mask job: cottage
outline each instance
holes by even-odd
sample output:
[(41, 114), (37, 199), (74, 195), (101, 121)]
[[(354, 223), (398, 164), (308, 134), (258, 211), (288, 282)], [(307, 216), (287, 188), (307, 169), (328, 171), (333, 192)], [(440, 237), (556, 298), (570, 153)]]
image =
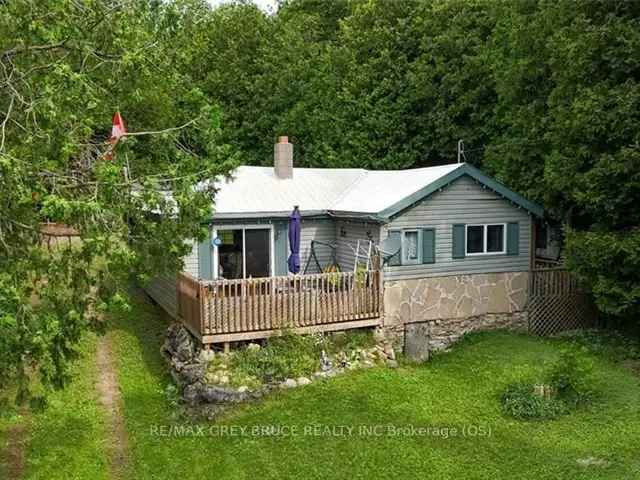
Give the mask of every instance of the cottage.
[[(534, 217), (541, 217), (544, 210), (466, 163), (396, 171), (370, 171), (362, 169), (293, 168), (293, 145), (283, 136), (274, 147), (274, 167), (239, 166), (230, 179), (218, 181), (214, 215), (210, 223), (210, 236), (203, 242), (193, 244), (192, 252), (185, 260), (185, 270), (175, 278), (155, 279), (147, 289), (151, 296), (171, 314), (180, 318), (204, 344), (266, 337), (286, 326), (302, 331), (331, 330), (374, 326), (400, 341), (407, 329), (428, 326), (432, 348), (442, 348), (463, 332), (479, 328), (522, 324), (527, 296), (528, 273), (534, 263)], [(290, 274), (287, 261), (290, 253), (288, 237), (290, 214), (296, 206), (301, 217), (299, 274)]]

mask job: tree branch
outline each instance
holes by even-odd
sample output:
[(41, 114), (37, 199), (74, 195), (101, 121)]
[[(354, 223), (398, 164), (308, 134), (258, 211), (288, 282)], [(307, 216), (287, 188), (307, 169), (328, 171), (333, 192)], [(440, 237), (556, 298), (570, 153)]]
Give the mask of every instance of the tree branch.
[(1, 128), (0, 153), (4, 150), (6, 125), (10, 117), (11, 112), (14, 104), (15, 96), (14, 97), (12, 94), (10, 103), (5, 117), (2, 123)]

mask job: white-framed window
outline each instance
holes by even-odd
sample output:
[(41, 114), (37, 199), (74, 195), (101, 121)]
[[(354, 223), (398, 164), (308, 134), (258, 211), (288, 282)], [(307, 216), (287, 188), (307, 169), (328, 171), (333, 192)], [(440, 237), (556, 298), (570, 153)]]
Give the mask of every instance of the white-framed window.
[(506, 254), (507, 230), (505, 222), (495, 224), (466, 224), (466, 256), (494, 254)]
[(419, 230), (415, 229), (416, 230), (402, 230), (402, 264), (415, 264), (420, 263), (420, 237)]

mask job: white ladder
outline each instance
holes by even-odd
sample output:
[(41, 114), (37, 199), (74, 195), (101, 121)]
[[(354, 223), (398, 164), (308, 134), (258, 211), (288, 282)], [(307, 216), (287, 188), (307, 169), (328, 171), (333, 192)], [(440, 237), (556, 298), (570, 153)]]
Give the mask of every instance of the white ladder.
[(359, 259), (362, 258), (366, 259), (366, 271), (369, 271), (371, 266), (371, 253), (373, 246), (373, 242), (369, 239), (367, 248), (364, 252), (361, 248), (361, 240), (357, 240), (357, 243), (355, 251), (354, 270), (356, 274), (359, 263)]

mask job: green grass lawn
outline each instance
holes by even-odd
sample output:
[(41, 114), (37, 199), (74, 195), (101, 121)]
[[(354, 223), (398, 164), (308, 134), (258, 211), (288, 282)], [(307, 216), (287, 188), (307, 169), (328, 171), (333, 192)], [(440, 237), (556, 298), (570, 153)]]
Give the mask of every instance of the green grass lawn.
[[(130, 470), (125, 477), (134, 479), (217, 478), (380, 478), (551, 479), (640, 478), (640, 379), (624, 368), (598, 357), (596, 371), (601, 396), (593, 407), (552, 421), (524, 422), (502, 416), (498, 397), (505, 386), (519, 375), (541, 369), (544, 363), (557, 357), (562, 342), (501, 333), (473, 335), (447, 353), (422, 366), (404, 366), (396, 370), (377, 368), (274, 394), (260, 403), (239, 407), (219, 421), (199, 424), (206, 436), (163, 436), (153, 433), (172, 426), (189, 426), (176, 415), (164, 391), (169, 382), (159, 351), (166, 325), (156, 308), (139, 296), (132, 312), (114, 319), (113, 331), (129, 441)], [(49, 412), (33, 417), (34, 428), (26, 478), (104, 478), (106, 469), (101, 453), (106, 433), (91, 393), (92, 363), (85, 360), (78, 366), (79, 380), (66, 392), (56, 395)], [(378, 425), (405, 426), (458, 429), (447, 438), (435, 435), (394, 436), (358, 435), (358, 427)], [(283, 436), (215, 435), (219, 427), (252, 428), (261, 426), (284, 427)], [(312, 436), (304, 431), (315, 425), (328, 428), (355, 427), (351, 436)], [(608, 461), (606, 466), (580, 466), (576, 460), (591, 457)], [(481, 427), (491, 435), (462, 435), (470, 427)]]
[[(40, 413), (33, 413), (25, 417), (16, 415), (12, 412), (0, 419), (0, 449), (9, 439), (8, 430), (19, 422), (25, 424), (27, 438), (26, 459), (24, 473), (25, 478), (46, 480), (59, 478), (64, 480), (89, 479), (98, 480), (107, 478), (107, 461), (103, 454), (107, 440), (105, 416), (97, 401), (94, 385), (96, 374), (94, 355), (96, 340), (95, 335), (87, 335), (81, 346), (81, 358), (73, 364), (72, 373), (74, 381), (67, 389), (53, 393), (48, 397), (49, 407)], [(0, 465), (0, 478), (7, 478), (2, 474), (9, 469), (7, 465)]]

